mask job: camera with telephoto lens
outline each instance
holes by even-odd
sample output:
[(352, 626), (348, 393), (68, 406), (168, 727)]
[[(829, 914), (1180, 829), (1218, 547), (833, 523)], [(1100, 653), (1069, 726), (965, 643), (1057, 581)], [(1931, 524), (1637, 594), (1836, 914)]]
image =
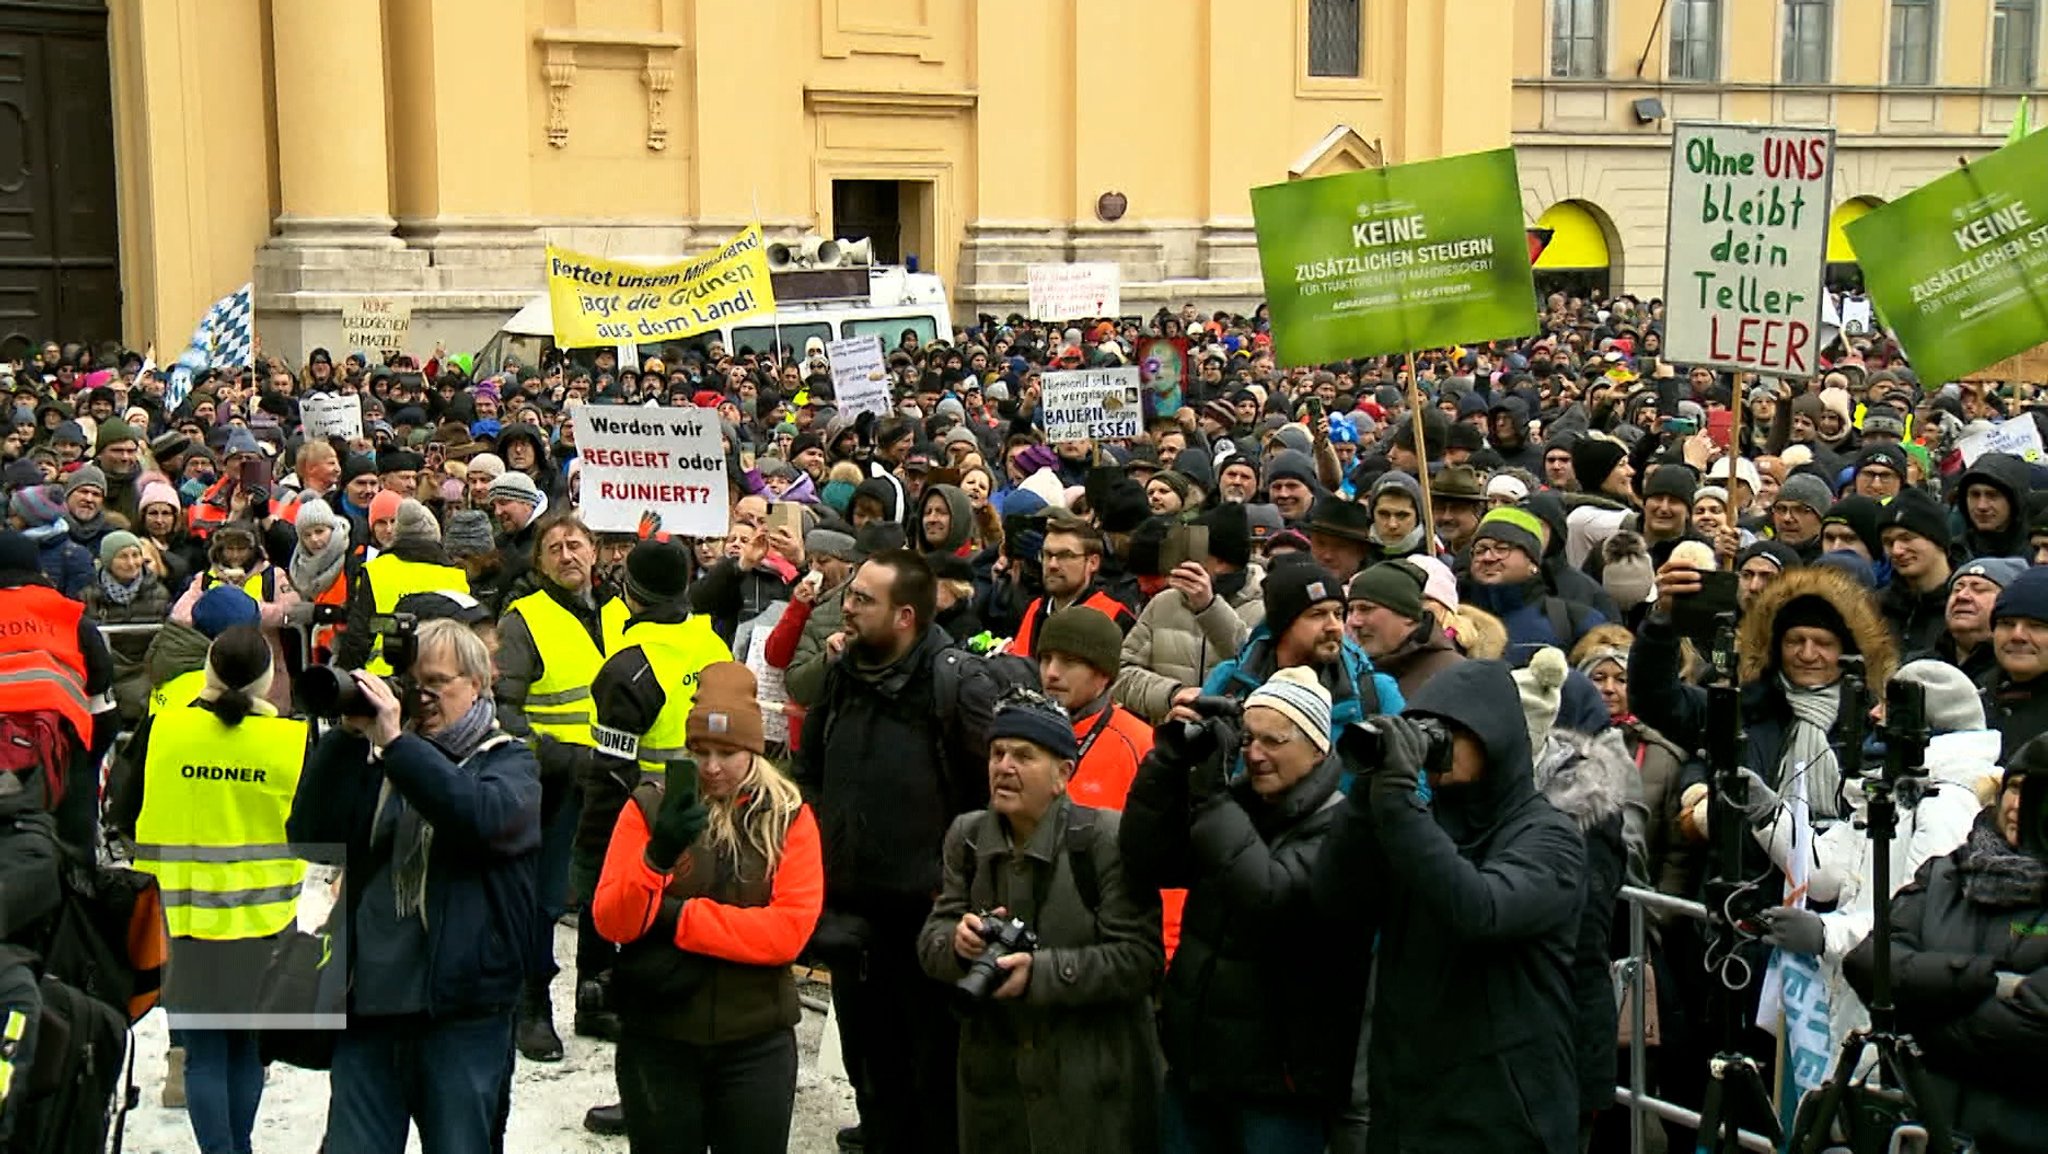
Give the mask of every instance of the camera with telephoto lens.
[[(1381, 718), (1370, 718), (1346, 728), (1340, 737), (1339, 751), (1351, 769), (1360, 776), (1377, 771), (1386, 764), (1386, 731), (1380, 726)], [(1447, 725), (1437, 717), (1409, 716), (1401, 719), (1417, 729), (1424, 738), (1425, 746), (1419, 769), (1426, 774), (1445, 774), (1451, 770), (1453, 749), (1452, 733)]]
[(1208, 754), (1212, 738), (1217, 749), (1233, 744), (1243, 716), (1243, 704), (1235, 698), (1218, 695), (1201, 695), (1189, 703), (1189, 708), (1202, 719), (1198, 721), (1167, 722), (1162, 728), (1172, 727), (1173, 739), (1170, 743), (1197, 761)]
[[(331, 722), (349, 717), (370, 719), (378, 712), (350, 671), (323, 665), (311, 665), (294, 681), (301, 706), (309, 717)], [(418, 651), (418, 617), (410, 613), (401, 612), (373, 617), (373, 631), (383, 639), (382, 657), (394, 672), (387, 678), (400, 702), (403, 716), (411, 717), (415, 697), (408, 675)]]
[(955, 982), (956, 987), (966, 998), (977, 1001), (987, 1000), (1009, 976), (998, 968), (999, 960), (1013, 953), (1034, 953), (1038, 944), (1038, 938), (1022, 919), (1012, 917), (1000, 918), (985, 913), (980, 916), (979, 935), (985, 943), (982, 951), (970, 964), (967, 973)]

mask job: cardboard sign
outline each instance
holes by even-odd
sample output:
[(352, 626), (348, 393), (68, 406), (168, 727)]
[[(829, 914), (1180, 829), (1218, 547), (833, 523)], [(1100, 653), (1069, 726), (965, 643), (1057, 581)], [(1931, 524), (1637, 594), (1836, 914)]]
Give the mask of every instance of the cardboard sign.
[(878, 418), (887, 416), (891, 409), (890, 379), (879, 336), (870, 334), (831, 341), (827, 347), (836, 404), (841, 413), (851, 417), (863, 412), (871, 412)]
[(2048, 383), (2048, 343), (1991, 363), (1981, 368), (1962, 374), (1959, 380), (1970, 383), (2013, 383), (2036, 384)]
[(305, 396), (300, 402), (300, 415), (308, 439), (335, 437), (350, 439), (361, 437), (364, 429), (360, 396), (332, 393), (313, 393)]
[(2042, 459), (2044, 448), (2039, 428), (2029, 413), (2000, 423), (1990, 430), (1959, 439), (1957, 446), (1966, 469), (1972, 467), (1982, 455), (1994, 452), (2011, 454), (2032, 463), (2038, 463)]
[(1350, 358), (1533, 335), (1539, 328), (1515, 157), (1510, 148), (1253, 188), (1251, 195), (1261, 269), (1271, 313), (1275, 353), (1286, 366), (1316, 365)]
[(1047, 372), (1041, 376), (1041, 414), (1048, 442), (1134, 438), (1142, 432), (1141, 372), (1136, 366), (1105, 369)]
[(1114, 262), (1067, 264), (1032, 264), (1027, 266), (1028, 308), (1030, 319), (1053, 322), (1118, 316), (1120, 312), (1120, 268)]
[(582, 468), (582, 516), (591, 529), (601, 532), (638, 532), (642, 528), (690, 537), (724, 536), (729, 528), (728, 486), (720, 420), (714, 410), (691, 407), (650, 407), (615, 405), (577, 405), (571, 409)]
[(345, 299), (342, 304), (341, 319), (342, 344), (345, 348), (366, 350), (375, 353), (403, 352), (406, 347), (411, 321), (411, 302), (403, 298), (388, 296), (362, 296)]
[(1825, 261), (1835, 140), (1832, 129), (1680, 123), (1674, 133), (1667, 237), (1665, 357), (1673, 362), (1802, 379), (1817, 373), (1822, 342)]
[(577, 253), (549, 246), (546, 258), (554, 341), (563, 348), (605, 347), (626, 343), (653, 343), (690, 336), (772, 312), (775, 306), (760, 226), (752, 224), (717, 249), (702, 256), (672, 264), (646, 265)]
[(1944, 176), (1844, 226), (1858, 256), (1868, 293), (1889, 331), (1900, 341), (1923, 384), (1930, 389), (2048, 341), (2048, 198), (2048, 185), (2039, 175), (2048, 168), (2048, 133), (2034, 133)]

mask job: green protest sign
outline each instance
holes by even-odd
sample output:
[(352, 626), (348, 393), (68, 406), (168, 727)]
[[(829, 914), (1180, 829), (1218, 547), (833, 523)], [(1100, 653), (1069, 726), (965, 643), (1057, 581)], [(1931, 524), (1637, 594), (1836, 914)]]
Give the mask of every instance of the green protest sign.
[(1498, 150), (1260, 187), (1250, 193), (1277, 357), (1290, 366), (1530, 335), (1539, 327), (1513, 150)]
[(1987, 364), (2048, 342), (2048, 187), (2040, 175), (2048, 165), (2048, 133), (2031, 134), (1848, 224), (1845, 231), (1859, 258), (1868, 294), (1928, 388), (1955, 380)]

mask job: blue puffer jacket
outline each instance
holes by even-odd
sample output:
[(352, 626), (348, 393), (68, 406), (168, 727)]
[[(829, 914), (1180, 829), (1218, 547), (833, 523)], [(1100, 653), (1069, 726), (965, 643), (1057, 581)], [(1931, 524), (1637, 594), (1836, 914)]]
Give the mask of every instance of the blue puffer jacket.
[[(366, 739), (338, 729), (317, 744), (300, 781), (286, 831), (296, 851), (311, 860), (330, 861), (341, 848), (353, 876), (368, 878), (380, 872), (375, 864), (390, 856), (389, 842), (372, 849), (371, 839), (384, 780), (433, 827), (426, 891), (428, 1014), (439, 1018), (505, 1010), (515, 1004), (524, 983), (537, 912), (536, 881), (540, 834), (541, 788), (537, 763), (528, 745), (512, 740), (489, 741), (463, 766), (452, 761), (424, 738), (408, 733), (391, 744), (373, 766)], [(366, 984), (399, 981), (397, 976), (367, 972), (350, 958), (354, 997), (362, 997)], [(348, 890), (351, 952), (362, 939), (353, 929), (364, 887), (352, 884)]]
[(25, 535), (35, 542), (39, 551), (39, 569), (54, 587), (67, 597), (78, 598), (95, 576), (94, 558), (91, 552), (70, 538), (68, 522), (61, 519), (49, 525), (25, 531)]
[(1568, 653), (1588, 631), (1608, 620), (1601, 612), (1588, 606), (1551, 595), (1540, 578), (1521, 585), (1483, 585), (1469, 580), (1461, 585), (1461, 595), (1465, 601), (1498, 617), (1508, 633), (1509, 644), (1506, 658), (1515, 668), (1525, 667), (1538, 650), (1554, 646)]
[[(1335, 743), (1344, 727), (1373, 714), (1399, 714), (1405, 703), (1397, 682), (1392, 677), (1376, 672), (1367, 653), (1347, 636), (1342, 643), (1341, 663), (1316, 670), (1332, 699), (1331, 738)], [(1277, 671), (1273, 640), (1268, 627), (1262, 624), (1251, 633), (1244, 648), (1237, 656), (1217, 664), (1203, 685), (1203, 694), (1226, 696), (1242, 701)]]

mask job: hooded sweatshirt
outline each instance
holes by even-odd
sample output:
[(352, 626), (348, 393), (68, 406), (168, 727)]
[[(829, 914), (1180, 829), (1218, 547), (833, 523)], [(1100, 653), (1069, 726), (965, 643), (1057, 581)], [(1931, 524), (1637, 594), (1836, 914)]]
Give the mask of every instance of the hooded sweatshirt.
[[(1987, 453), (1962, 475), (1956, 488), (1957, 504), (1962, 511), (1965, 528), (1959, 539), (1960, 549), (1970, 559), (1985, 557), (2008, 557), (2031, 558), (2027, 510), (2031, 473), (2026, 461), (2010, 454)], [(2006, 526), (2002, 531), (1981, 532), (1968, 520), (1967, 493), (1972, 483), (1994, 486), (2006, 496), (2011, 512)]]
[[(920, 552), (952, 553), (966, 555), (972, 527), (972, 503), (961, 488), (949, 484), (928, 485), (920, 494), (918, 505), (919, 513), (909, 531)], [(935, 497), (944, 499), (949, 513), (948, 532), (942, 540), (931, 540), (926, 537), (923, 522), (923, 510)]]

